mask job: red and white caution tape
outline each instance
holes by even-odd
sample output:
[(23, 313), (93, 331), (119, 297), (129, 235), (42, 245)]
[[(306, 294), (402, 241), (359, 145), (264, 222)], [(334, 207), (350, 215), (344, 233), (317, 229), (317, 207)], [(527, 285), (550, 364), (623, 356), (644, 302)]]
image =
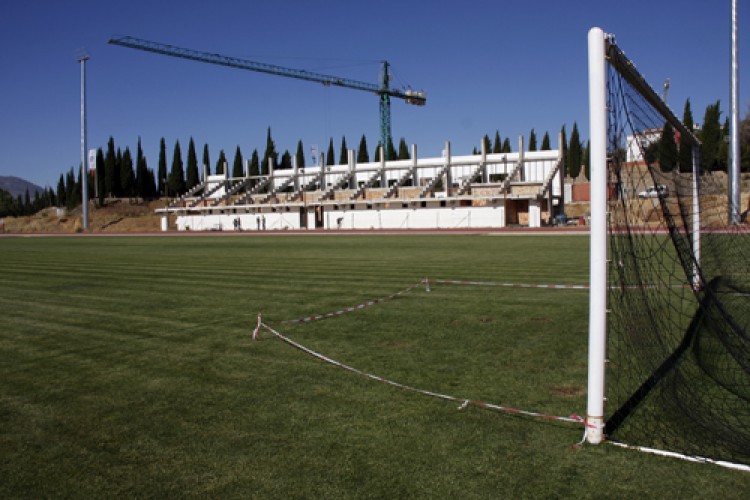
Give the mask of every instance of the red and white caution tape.
[(340, 362), (317, 352), (285, 336), (265, 323), (261, 323), (261, 326), (286, 343), (312, 356), (325, 362), (373, 380), (405, 390), (429, 396), (460, 403), (459, 410), (463, 410), (471, 404), (483, 408), (527, 416), (583, 425), (587, 425), (584, 418), (574, 414), (567, 417), (555, 416), (537, 412), (527, 411), (491, 403), (456, 397), (432, 391), (417, 388), (400, 383), (363, 371)]
[(589, 289), (589, 285), (556, 284), (532, 284), (510, 283), (487, 282), (475, 281), (451, 280), (434, 280), (435, 283), (443, 284), (462, 285), (484, 286), (499, 287), (530, 288), (553, 289), (581, 289), (585, 290)]
[(403, 295), (409, 292), (421, 284), (425, 284), (427, 293), (429, 290), (429, 282), (425, 279), (416, 284), (399, 291), (388, 296), (367, 301), (358, 305), (323, 314), (317, 314), (297, 319), (281, 321), (283, 323), (296, 324), (305, 323), (336, 317), (348, 313), (360, 310), (389, 301), (401, 295)]

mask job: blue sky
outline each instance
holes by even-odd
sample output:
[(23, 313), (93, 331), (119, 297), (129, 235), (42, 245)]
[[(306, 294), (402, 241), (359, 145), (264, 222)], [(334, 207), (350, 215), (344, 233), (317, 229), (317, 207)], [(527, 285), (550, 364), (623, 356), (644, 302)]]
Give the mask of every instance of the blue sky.
[[(558, 130), (565, 124), (569, 134), (576, 121), (584, 139), (588, 136), (586, 37), (589, 28), (596, 25), (615, 35), (620, 46), (657, 91), (668, 77), (671, 82), (668, 102), (680, 118), (686, 98), (690, 98), (695, 120), (701, 122), (706, 105), (720, 99), (723, 113), (729, 110), (730, 0), (641, 1), (408, 1), (193, 1), (28, 1), (5, 2), (0, 9), (0, 175), (16, 175), (43, 186), (55, 186), (59, 175), (80, 162), (80, 51), (85, 50), (92, 57), (87, 64), (88, 147), (105, 147), (109, 137), (134, 152), (140, 136), (151, 169), (157, 166), (159, 141), (164, 136), (170, 163), (175, 141), (180, 141), (185, 161), (188, 141), (193, 137), (200, 152), (207, 142), (213, 164), (222, 148), (231, 162), (238, 144), (247, 158), (256, 147), (262, 155), (268, 126), (279, 150), (294, 152), (300, 138), (308, 151), (315, 143), (324, 151), (332, 136), (337, 154), (343, 135), (352, 149), (365, 133), (371, 156), (379, 138), (378, 97), (364, 92), (177, 59), (106, 44), (112, 35), (129, 35), (163, 43), (376, 83), (381, 59), (391, 62), (394, 85), (426, 90), (427, 106), (415, 108), (395, 98), (391, 104), (394, 143), (402, 137), (418, 146), (420, 156), (438, 156), (449, 139), (453, 154), (469, 154), (485, 134), (509, 137), (516, 150), (517, 137), (535, 129), (539, 140), (548, 131), (556, 148)], [(750, 51), (750, 4), (740, 1), (740, 57), (746, 61)], [(740, 75), (741, 117), (746, 115), (750, 101), (750, 67), (743, 66)]]

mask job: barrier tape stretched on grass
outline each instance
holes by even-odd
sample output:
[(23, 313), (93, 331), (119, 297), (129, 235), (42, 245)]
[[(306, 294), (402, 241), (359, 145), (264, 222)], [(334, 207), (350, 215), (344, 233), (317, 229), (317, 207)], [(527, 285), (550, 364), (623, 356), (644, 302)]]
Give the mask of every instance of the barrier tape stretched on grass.
[(523, 410), (480, 401), (457, 397), (417, 388), (397, 382), (363, 371), (340, 362), (317, 352), (285, 336), (270, 326), (261, 321), (260, 325), (281, 340), (302, 351), (325, 362), (367, 378), (405, 390), (437, 398), (460, 403), (459, 410), (463, 410), (470, 405), (514, 414), (547, 419), (556, 421), (579, 424), (589, 427), (584, 418), (574, 414), (568, 417), (557, 416)]
[(589, 289), (589, 285), (552, 284), (532, 284), (510, 283), (485, 282), (475, 281), (451, 280), (438, 280), (434, 280), (435, 283), (444, 284), (482, 286), (503, 287), (526, 288), (559, 289)]
[(410, 286), (404, 289), (385, 297), (375, 299), (362, 303), (358, 305), (323, 314), (318, 314), (309, 316), (302, 318), (282, 321), (282, 323), (295, 324), (306, 323), (330, 318), (342, 315), (347, 313), (356, 311), (386, 302), (409, 292), (419, 286), (424, 284), (428, 293), (430, 291), (429, 282), (425, 279), (416, 284)]

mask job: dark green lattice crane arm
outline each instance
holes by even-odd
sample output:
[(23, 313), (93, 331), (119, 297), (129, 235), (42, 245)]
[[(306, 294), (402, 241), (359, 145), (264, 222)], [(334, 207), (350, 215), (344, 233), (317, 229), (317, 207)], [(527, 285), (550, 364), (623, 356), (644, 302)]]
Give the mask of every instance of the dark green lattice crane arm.
[[(390, 149), (391, 142), (390, 108), (390, 97), (402, 99), (412, 105), (425, 105), (427, 96), (421, 91), (403, 90), (390, 88), (389, 63), (384, 61), (379, 84), (375, 84), (334, 76), (297, 69), (289, 68), (211, 53), (193, 50), (127, 36), (110, 39), (108, 43), (126, 47), (191, 60), (213, 64), (316, 82), (331, 86), (336, 86), (371, 92), (380, 96), (380, 117), (381, 141), (384, 147)], [(386, 159), (390, 155), (390, 151), (386, 151)]]

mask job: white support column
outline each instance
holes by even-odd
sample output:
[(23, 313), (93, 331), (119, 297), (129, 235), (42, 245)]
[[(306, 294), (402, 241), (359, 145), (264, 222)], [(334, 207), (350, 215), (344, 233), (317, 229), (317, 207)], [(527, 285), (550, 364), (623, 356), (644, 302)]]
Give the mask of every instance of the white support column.
[(251, 176), (251, 164), (250, 160), (246, 159), (245, 162), (245, 177), (248, 178)]
[(386, 164), (385, 149), (381, 144), (380, 149), (380, 157), (381, 171), (380, 188), (387, 187), (387, 180), (385, 168)]
[(524, 158), (524, 140), (523, 135), (519, 136), (518, 159), (518, 164), (519, 166), (516, 181), (525, 181), (526, 179), (525, 173)]
[(481, 181), (484, 185), (489, 182), (489, 174), (487, 166), (487, 161), (486, 157), (487, 155), (486, 144), (483, 138), (481, 141), (481, 162), (482, 174)]
[(292, 155), (293, 177), (293, 190), (295, 193), (299, 191), (299, 185), (300, 187), (299, 178), (299, 169), (297, 155)]
[(693, 279), (693, 286), (695, 290), (700, 286), (700, 279), (698, 273), (698, 269), (701, 263), (701, 235), (700, 206), (700, 150), (698, 146), (693, 146), (692, 151), (693, 176), (692, 189), (692, 238), (694, 258)]
[(588, 35), (590, 135), (591, 145), (591, 198), (590, 263), (589, 322), (588, 384), (587, 419), (586, 439), (593, 444), (599, 444), (604, 438), (604, 389), (606, 346), (607, 266), (607, 148), (606, 141), (607, 137), (605, 35), (600, 28), (592, 28)]
[(451, 157), (451, 153), (450, 142), (446, 140), (445, 147), (445, 166), (447, 167), (445, 176), (446, 178), (445, 188), (446, 196), (450, 196), (450, 190), (452, 186), (453, 177), (452, 174)]
[(529, 200), (528, 214), (529, 220), (529, 228), (537, 228), (541, 226), (541, 205), (539, 200)]
[(418, 187), (420, 183), (419, 176), (418, 168), (417, 163), (418, 165), (417, 154), (417, 147), (416, 143), (411, 145), (412, 167), (412, 172), (413, 186)]
[(348, 185), (348, 189), (356, 189), (356, 174), (354, 174), (355, 170), (355, 151), (350, 149), (348, 152), (348, 166), (349, 172), (351, 176), (350, 177)]

